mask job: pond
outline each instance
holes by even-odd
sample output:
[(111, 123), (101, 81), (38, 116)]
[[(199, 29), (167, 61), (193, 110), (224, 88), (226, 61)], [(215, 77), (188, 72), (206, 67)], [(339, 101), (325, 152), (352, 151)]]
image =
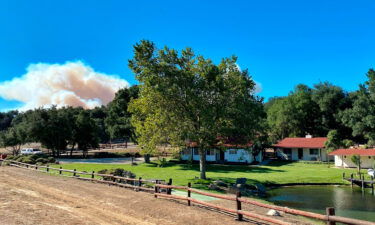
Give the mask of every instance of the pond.
[(292, 208), (324, 214), (325, 214), (325, 207), (334, 207), (336, 211), (336, 215), (359, 219), (361, 219), (375, 222), (375, 196), (371, 194), (371, 190), (367, 189), (362, 195), (361, 188), (356, 187), (352, 190), (350, 186), (293, 186), (291, 187), (286, 187), (269, 190), (267, 200), (281, 206), (286, 206)]

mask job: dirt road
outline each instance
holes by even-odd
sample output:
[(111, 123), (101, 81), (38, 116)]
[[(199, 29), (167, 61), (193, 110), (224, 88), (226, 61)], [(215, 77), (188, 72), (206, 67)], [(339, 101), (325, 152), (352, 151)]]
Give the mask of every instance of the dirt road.
[[(19, 224), (67, 224), (71, 225), (76, 224), (106, 224), (110, 225), (123, 224), (202, 224), (206, 225), (217, 224), (254, 224), (255, 222), (250, 223), (236, 222), (233, 216), (225, 215), (216, 211), (207, 210), (196, 206), (187, 208), (186, 203), (181, 203), (164, 199), (155, 199), (151, 194), (129, 190), (117, 187), (77, 180), (70, 178), (60, 177), (23, 169), (4, 166), (0, 168), (0, 224), (8, 225)], [(282, 219), (284, 219), (295, 224), (300, 223), (291, 217), (287, 217)]]

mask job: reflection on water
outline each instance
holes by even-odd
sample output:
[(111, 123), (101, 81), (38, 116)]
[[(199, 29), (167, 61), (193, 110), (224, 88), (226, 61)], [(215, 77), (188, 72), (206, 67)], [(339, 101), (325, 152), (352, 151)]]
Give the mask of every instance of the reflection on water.
[(267, 200), (278, 205), (320, 213), (325, 213), (325, 207), (335, 207), (336, 215), (372, 221), (375, 221), (375, 197), (368, 188), (363, 195), (360, 188), (354, 188), (354, 190), (346, 186), (297, 186), (293, 187), (287, 187), (269, 190)]

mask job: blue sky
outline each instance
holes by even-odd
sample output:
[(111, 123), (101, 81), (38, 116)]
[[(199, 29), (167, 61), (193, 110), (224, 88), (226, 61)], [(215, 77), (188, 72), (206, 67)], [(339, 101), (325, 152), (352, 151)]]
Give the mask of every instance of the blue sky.
[[(132, 84), (136, 83), (134, 76), (127, 66), (127, 60), (132, 57), (132, 45), (142, 39), (152, 40), (160, 47), (167, 45), (172, 48), (180, 49), (188, 46), (193, 48), (195, 52), (211, 58), (217, 63), (224, 56), (238, 55), (240, 68), (248, 68), (252, 76), (263, 87), (259, 95), (266, 98), (285, 95), (297, 84), (302, 83), (311, 85), (320, 81), (329, 81), (340, 86), (349, 91), (357, 89), (358, 85), (366, 80), (365, 74), (367, 70), (375, 65), (375, 4), (374, 0), (352, 1), (239, 1), (137, 1), (108, 0), (104, 1), (86, 0), (43, 1), (39, 0), (1, 0), (0, 6), (0, 83), (24, 75), (29, 64), (38, 63), (54, 63), (63, 64), (67, 61), (79, 60), (90, 66), (96, 71), (108, 74), (116, 74)], [(0, 98), (0, 110), (19, 107), (21, 103)]]

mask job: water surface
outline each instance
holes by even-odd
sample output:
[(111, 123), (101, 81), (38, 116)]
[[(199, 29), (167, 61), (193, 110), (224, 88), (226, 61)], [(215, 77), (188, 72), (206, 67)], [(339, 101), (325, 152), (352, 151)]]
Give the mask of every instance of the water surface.
[(375, 196), (371, 194), (370, 188), (363, 193), (362, 193), (360, 188), (355, 188), (352, 190), (350, 186), (295, 186), (291, 187), (286, 187), (269, 190), (267, 200), (281, 206), (285, 206), (298, 209), (319, 213), (325, 214), (325, 207), (334, 207), (336, 211), (336, 215), (359, 219), (361, 219), (375, 222)]

